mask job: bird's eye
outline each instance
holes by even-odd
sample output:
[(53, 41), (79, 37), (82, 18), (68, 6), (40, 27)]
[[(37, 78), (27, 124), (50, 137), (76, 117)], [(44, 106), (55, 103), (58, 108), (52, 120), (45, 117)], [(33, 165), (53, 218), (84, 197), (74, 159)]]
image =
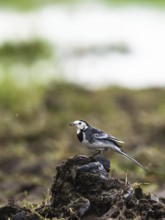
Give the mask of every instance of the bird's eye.
[(79, 122), (79, 125), (81, 125), (81, 122)]

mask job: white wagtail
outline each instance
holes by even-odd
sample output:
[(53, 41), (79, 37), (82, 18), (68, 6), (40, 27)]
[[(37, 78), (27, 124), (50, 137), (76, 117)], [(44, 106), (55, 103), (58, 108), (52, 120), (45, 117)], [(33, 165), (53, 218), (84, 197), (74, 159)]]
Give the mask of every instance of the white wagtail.
[(92, 150), (95, 150), (99, 152), (97, 153), (102, 153), (102, 151), (106, 151), (110, 149), (111, 150), (119, 153), (126, 157), (135, 163), (142, 168), (145, 169), (141, 164), (134, 159), (132, 158), (121, 149), (121, 144), (125, 142), (119, 140), (115, 137), (110, 134), (108, 134), (99, 129), (97, 129), (91, 126), (86, 122), (83, 120), (77, 120), (68, 124), (77, 128), (77, 135), (78, 139), (83, 145)]

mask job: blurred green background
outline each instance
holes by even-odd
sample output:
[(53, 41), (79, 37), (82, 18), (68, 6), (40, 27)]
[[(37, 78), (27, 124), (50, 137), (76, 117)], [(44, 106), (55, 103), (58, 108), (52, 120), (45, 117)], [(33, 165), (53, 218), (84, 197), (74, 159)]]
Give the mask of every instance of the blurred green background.
[[(3, 39), (0, 45), (0, 156), (0, 204), (5, 203), (9, 198), (13, 198), (17, 201), (26, 202), (37, 202), (46, 194), (51, 185), (52, 178), (55, 172), (56, 164), (67, 158), (76, 154), (82, 154), (91, 155), (93, 152), (83, 148), (78, 142), (76, 135), (76, 131), (68, 126), (69, 122), (79, 119), (84, 119), (92, 125), (108, 132), (122, 140), (126, 143), (123, 149), (130, 155), (135, 158), (147, 168), (146, 173), (142, 170), (125, 158), (112, 152), (106, 152), (104, 155), (111, 160), (112, 169), (111, 174), (116, 177), (124, 177), (126, 169), (128, 172), (128, 177), (132, 183), (137, 182), (151, 183), (145, 187), (145, 191), (159, 193), (160, 196), (164, 196), (165, 164), (165, 88), (156, 86), (136, 89), (127, 87), (121, 87), (120, 84), (102, 86), (98, 88), (82, 85), (79, 81), (77, 76), (77, 82), (68, 79), (58, 63), (61, 58), (59, 50), (55, 50), (51, 43), (38, 34), (34, 37), (25, 37), (25, 39)], [(53, 0), (47, 1), (35, 1), (8, 0), (0, 1), (1, 9), (1, 14), (7, 12), (24, 13), (28, 10), (34, 12), (40, 8), (49, 6), (50, 7), (58, 5), (61, 1)], [(165, 6), (165, 1), (127, 1), (107, 1), (104, 2), (107, 8), (111, 5), (118, 7), (126, 7), (126, 5), (139, 4), (145, 7), (162, 8), (163, 11)], [(83, 1), (62, 1), (63, 6), (69, 7)], [(123, 47), (113, 47), (112, 50), (123, 52)], [(78, 50), (78, 56), (84, 56), (84, 50)], [(93, 54), (99, 52), (88, 45)], [(95, 79), (95, 73), (91, 73), (91, 78)]]

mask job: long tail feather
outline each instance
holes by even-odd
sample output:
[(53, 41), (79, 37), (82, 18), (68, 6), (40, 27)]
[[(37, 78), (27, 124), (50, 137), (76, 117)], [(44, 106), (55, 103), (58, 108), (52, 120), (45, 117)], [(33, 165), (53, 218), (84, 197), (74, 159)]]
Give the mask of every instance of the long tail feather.
[(126, 157), (132, 161), (140, 167), (145, 170), (144, 166), (142, 165), (137, 161), (133, 158), (131, 157), (122, 150), (118, 151), (116, 151)]

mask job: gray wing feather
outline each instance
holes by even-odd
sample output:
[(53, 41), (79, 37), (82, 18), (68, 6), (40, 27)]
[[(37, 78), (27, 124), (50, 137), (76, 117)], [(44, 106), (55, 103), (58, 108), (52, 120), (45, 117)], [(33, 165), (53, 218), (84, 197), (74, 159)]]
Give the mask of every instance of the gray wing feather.
[(92, 134), (94, 138), (99, 139), (108, 139), (112, 141), (114, 141), (118, 143), (123, 143), (125, 142), (121, 141), (115, 137), (110, 134), (105, 133), (102, 131), (97, 129), (93, 129), (93, 134)]

